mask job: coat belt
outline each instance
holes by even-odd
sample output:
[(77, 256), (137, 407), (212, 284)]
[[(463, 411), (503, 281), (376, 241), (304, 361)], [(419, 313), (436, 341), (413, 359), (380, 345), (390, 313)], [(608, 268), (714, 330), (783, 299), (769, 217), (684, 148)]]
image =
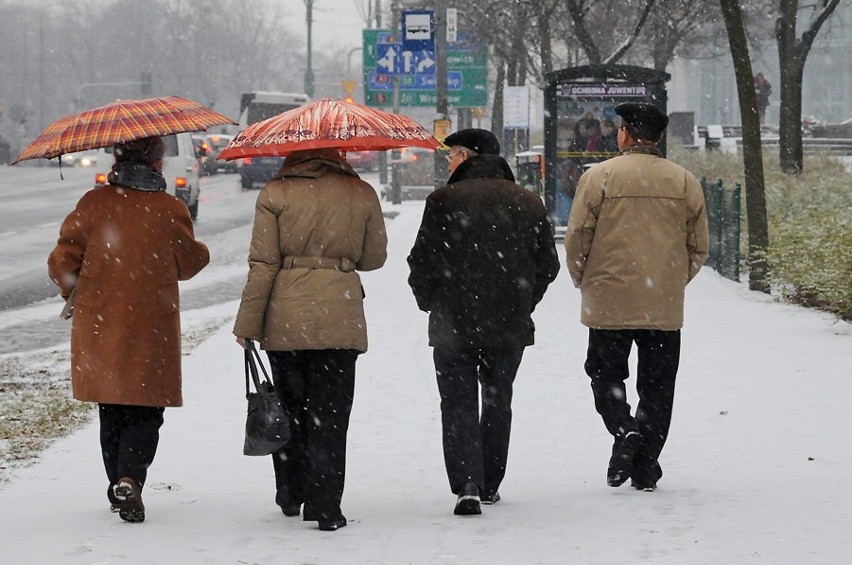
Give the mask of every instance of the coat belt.
[(317, 269), (335, 269), (344, 272), (349, 272), (354, 271), (356, 267), (355, 262), (348, 258), (311, 257), (287, 256), (282, 261), (282, 269), (294, 269), (298, 268)]

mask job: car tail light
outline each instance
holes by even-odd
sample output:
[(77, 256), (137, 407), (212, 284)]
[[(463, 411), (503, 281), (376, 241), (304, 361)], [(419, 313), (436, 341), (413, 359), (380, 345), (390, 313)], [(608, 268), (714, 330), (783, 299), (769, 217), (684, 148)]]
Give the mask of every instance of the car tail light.
[(187, 186), (187, 179), (183, 177), (176, 177), (175, 181), (175, 185), (177, 189), (185, 189)]
[(413, 161), (417, 161), (419, 158), (419, 156), (415, 154), (414, 153), (411, 157), (412, 162)]
[(245, 165), (251, 165), (252, 163), (252, 158), (248, 157), (242, 159), (242, 163)]
[(95, 176), (95, 185), (98, 186), (102, 186), (106, 184), (107, 184), (107, 174), (105, 173), (97, 173)]

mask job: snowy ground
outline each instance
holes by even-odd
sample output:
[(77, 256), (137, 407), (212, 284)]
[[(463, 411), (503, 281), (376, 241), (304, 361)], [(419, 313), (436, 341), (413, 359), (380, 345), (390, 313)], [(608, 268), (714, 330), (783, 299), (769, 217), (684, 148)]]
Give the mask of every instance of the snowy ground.
[[(597, 416), (583, 367), (587, 331), (578, 322), (579, 297), (564, 269), (536, 312), (537, 344), (528, 349), (516, 382), (513, 439), (502, 501), (475, 517), (456, 517), (442, 462), (438, 397), (426, 334), (426, 315), (418, 311), (408, 288), (406, 259), (420, 219), (423, 202), (404, 202), (388, 225), (391, 255), (384, 269), (364, 275), (371, 350), (359, 360), (343, 509), (351, 525), (335, 533), (318, 532), (315, 523), (284, 517), (275, 505), (271, 461), (241, 456), (244, 411), (242, 354), (229, 331), (238, 300), (184, 312), (185, 328), (220, 328), (184, 358), (186, 407), (167, 411), (159, 452), (146, 488), (147, 521), (129, 525), (108, 511), (95, 422), (51, 446), (35, 466), (14, 470), (11, 481), (0, 486), (0, 560), (4, 563), (300, 563), (304, 564), (607, 563), (749, 563), (786, 564), (843, 562), (851, 549), (852, 493), (845, 491), (852, 456), (850, 396), (852, 392), (852, 329), (824, 314), (778, 303), (704, 269), (688, 290), (683, 352), (671, 437), (661, 460), (665, 474), (654, 494), (606, 487), (604, 475), (611, 442)], [(182, 288), (213, 288), (218, 277), (232, 282), (250, 234), (248, 226), (210, 242), (214, 257), (228, 257), (228, 264), (216, 263)], [(58, 301), (28, 310), (48, 309), (54, 317)]]

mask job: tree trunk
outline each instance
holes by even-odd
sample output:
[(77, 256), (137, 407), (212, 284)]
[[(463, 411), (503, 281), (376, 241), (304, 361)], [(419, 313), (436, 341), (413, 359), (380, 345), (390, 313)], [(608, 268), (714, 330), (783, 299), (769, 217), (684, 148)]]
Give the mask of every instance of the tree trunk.
[(743, 141), (743, 153), (749, 245), (749, 289), (769, 293), (768, 267), (766, 257), (769, 240), (761, 139), (759, 118), (747, 37), (738, 0), (720, 0), (723, 15), (727, 31), (736, 79), (741, 117)]
[(802, 124), (801, 115), (804, 66), (815, 39), (821, 27), (831, 16), (841, 0), (823, 0), (812, 7), (813, 15), (799, 38), (795, 37), (799, 7), (799, 0), (780, 0), (780, 14), (776, 22), (776, 32), (781, 78), (781, 104), (779, 140), (780, 162), (782, 171), (789, 174), (799, 174), (803, 169)]
[(776, 38), (778, 49), (780, 77), (779, 153), (781, 171), (790, 174), (799, 174), (803, 169), (803, 162), (801, 108), (803, 65), (798, 59), (796, 47), (796, 28), (798, 5), (798, 0), (780, 0), (780, 14), (776, 23)]
[(553, 59), (551, 37), (552, 32), (550, 22), (552, 12), (548, 11), (539, 15), (540, 47), (541, 71), (542, 77), (553, 70)]

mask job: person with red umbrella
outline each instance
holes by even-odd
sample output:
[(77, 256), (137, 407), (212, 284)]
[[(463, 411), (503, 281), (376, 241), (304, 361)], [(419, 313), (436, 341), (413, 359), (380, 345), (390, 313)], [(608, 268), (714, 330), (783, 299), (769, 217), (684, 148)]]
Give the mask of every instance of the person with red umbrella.
[(347, 433), (354, 392), (357, 355), (367, 350), (367, 333), (363, 306), (364, 292), (358, 272), (382, 268), (387, 256), (387, 239), (381, 207), (375, 189), (358, 177), (338, 149), (331, 147), (301, 150), (296, 142), (288, 152), (284, 165), (260, 193), (257, 199), (249, 257), (249, 272), (233, 330), (243, 348), (248, 340), (256, 340), (269, 356), (274, 386), (290, 419), (291, 440), (272, 456), (276, 485), (275, 501), (286, 516), (298, 517), (304, 504), (303, 520), (318, 522), (319, 530), (334, 531), (348, 524), (340, 508), (344, 487)]
[(209, 249), (194, 237), (192, 220), (185, 204), (165, 191), (167, 183), (161, 173), (165, 144), (159, 136), (150, 136), (114, 145), (115, 163), (108, 177), (109, 183), (86, 193), (61, 225), (59, 239), (48, 260), (50, 278), (59, 286), (62, 296), (73, 301), (71, 340), (71, 379), (74, 399), (98, 404), (101, 452), (109, 484), (108, 499), (124, 521), (140, 523), (146, 519), (141, 493), (157, 449), (165, 407), (181, 407), (181, 341), (178, 281), (190, 279), (209, 263)]

